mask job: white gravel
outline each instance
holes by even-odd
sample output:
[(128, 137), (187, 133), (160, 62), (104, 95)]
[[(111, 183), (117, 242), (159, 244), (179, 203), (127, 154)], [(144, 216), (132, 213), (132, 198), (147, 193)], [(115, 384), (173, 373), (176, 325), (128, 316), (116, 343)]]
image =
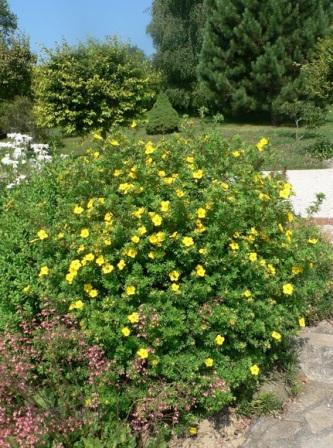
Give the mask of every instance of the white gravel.
[(316, 193), (324, 193), (326, 197), (321, 206), (319, 212), (313, 215), (314, 217), (327, 218), (333, 218), (333, 168), (328, 169), (306, 170), (293, 170), (287, 171), (287, 176), (288, 180), (293, 186), (295, 194), (291, 199), (296, 213), (303, 216), (307, 216), (306, 210), (316, 198)]

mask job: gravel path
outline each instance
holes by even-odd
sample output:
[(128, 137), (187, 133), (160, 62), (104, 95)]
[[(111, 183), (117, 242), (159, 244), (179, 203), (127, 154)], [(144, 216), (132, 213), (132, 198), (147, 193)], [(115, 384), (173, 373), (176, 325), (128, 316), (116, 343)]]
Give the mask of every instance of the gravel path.
[(333, 168), (329, 169), (315, 170), (293, 170), (287, 171), (287, 177), (289, 181), (293, 186), (295, 194), (292, 198), (292, 202), (295, 209), (296, 213), (305, 216), (307, 215), (306, 210), (316, 198), (316, 193), (324, 193), (326, 197), (318, 213), (314, 214), (314, 217), (327, 218), (333, 218)]

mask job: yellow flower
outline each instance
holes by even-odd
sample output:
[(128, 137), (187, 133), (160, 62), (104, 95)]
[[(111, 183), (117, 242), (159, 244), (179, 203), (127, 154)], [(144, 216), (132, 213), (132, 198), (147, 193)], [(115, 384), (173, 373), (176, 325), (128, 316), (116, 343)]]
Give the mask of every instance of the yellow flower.
[(264, 138), (261, 138), (259, 142), (258, 142), (256, 146), (259, 152), (265, 151), (264, 150), (266, 146), (267, 146), (269, 142), (268, 139)]
[(82, 238), (86, 238), (89, 237), (89, 230), (86, 228), (85, 228), (81, 230), (80, 235)]
[(82, 264), (84, 267), (87, 263), (88, 262), (92, 261), (96, 258), (95, 257), (93, 253), (89, 253), (85, 255), (82, 260)]
[(291, 295), (293, 294), (294, 288), (292, 284), (288, 283), (283, 285), (283, 293), (286, 295)]
[(268, 201), (270, 200), (270, 196), (269, 195), (265, 193), (259, 192), (259, 199), (263, 201)]
[(188, 428), (188, 431), (191, 436), (196, 436), (198, 434), (198, 430), (197, 427), (192, 426)]
[(61, 240), (62, 239), (63, 239), (65, 235), (64, 232), (59, 232), (57, 235), (57, 239)]
[(140, 322), (139, 321), (139, 317), (140, 319), (139, 313), (135, 312), (131, 313), (133, 314), (128, 315), (128, 319), (132, 324)]
[(132, 236), (131, 240), (133, 243), (138, 244), (140, 240), (140, 237), (136, 235)]
[(170, 201), (161, 201), (160, 208), (161, 211), (164, 212), (168, 212), (170, 208)]
[(112, 272), (114, 270), (114, 266), (113, 265), (109, 263), (105, 263), (102, 267), (102, 270), (103, 274), (107, 274)]
[(171, 288), (171, 289), (174, 293), (178, 293), (180, 288), (179, 284), (175, 283), (172, 283)]
[(186, 237), (188, 236), (184, 237), (183, 236), (182, 243), (185, 247), (190, 247), (194, 245), (194, 241), (192, 237)]
[(159, 172), (158, 170), (158, 176), (161, 177), (165, 177), (166, 176), (166, 172), (164, 170), (160, 170)]
[(178, 281), (179, 277), (180, 277), (180, 273), (179, 272), (174, 270), (175, 271), (170, 272), (169, 275), (170, 280), (174, 282)]
[(84, 303), (80, 300), (78, 300), (70, 304), (69, 309), (69, 311), (76, 310), (82, 310), (84, 307)]
[(133, 258), (135, 258), (137, 254), (137, 250), (133, 248), (128, 248), (125, 253), (128, 257)]
[(113, 172), (113, 176), (116, 177), (118, 177), (122, 174), (122, 170), (120, 169), (115, 169)]
[(103, 137), (101, 136), (99, 132), (96, 132), (92, 134), (94, 140), (101, 141), (103, 141)]
[(310, 239), (309, 238), (308, 243), (313, 245), (317, 244), (318, 240), (319, 239), (316, 239), (312, 238), (314, 239)]
[(256, 262), (257, 260), (257, 253), (255, 252), (251, 252), (248, 256), (249, 260), (252, 262)]
[(239, 244), (236, 242), (231, 242), (229, 245), (230, 248), (234, 251), (238, 250), (239, 248)]
[(200, 248), (198, 252), (202, 255), (206, 255), (208, 251), (207, 248)]
[(286, 239), (290, 242), (292, 238), (293, 232), (292, 230), (288, 230), (285, 232), (286, 238)]
[(271, 335), (273, 339), (278, 340), (276, 341), (281, 341), (282, 337), (282, 336), (279, 332), (273, 331)]
[(252, 297), (252, 292), (248, 289), (246, 289), (242, 294), (243, 297), (247, 298), (247, 299)]
[(232, 154), (233, 157), (237, 158), (241, 156), (241, 152), (237, 150), (235, 151), (233, 151)]
[(91, 298), (96, 298), (98, 296), (98, 292), (97, 290), (93, 288), (93, 289), (90, 290), (88, 294)]
[(141, 359), (147, 359), (149, 355), (149, 353), (148, 349), (144, 348), (140, 348), (137, 352), (137, 356)]
[(148, 155), (154, 153), (155, 149), (152, 142), (150, 141), (148, 141), (145, 146), (145, 154)]
[(136, 293), (136, 287), (134, 286), (128, 286), (126, 289), (126, 293), (128, 296), (135, 295)]
[(122, 259), (118, 262), (117, 266), (119, 270), (123, 270), (125, 268), (126, 264), (124, 260)]
[(90, 199), (87, 204), (87, 208), (90, 209), (93, 207), (94, 203), (94, 199)]
[(299, 318), (299, 326), (303, 328), (306, 326), (305, 321), (306, 320), (302, 317), (303, 318)]
[(260, 370), (260, 368), (255, 364), (250, 367), (250, 371), (252, 375), (257, 376), (259, 374)]
[(80, 261), (81, 260), (76, 259), (77, 260), (73, 260), (70, 264), (69, 269), (70, 272), (74, 271), (78, 271), (81, 267), (82, 265)]
[(200, 208), (197, 210), (197, 214), (198, 218), (202, 219), (206, 217), (206, 210), (204, 208)]
[(193, 178), (198, 180), (201, 179), (202, 179), (203, 175), (203, 170), (199, 169), (199, 170), (194, 171), (192, 175), (193, 175)]
[(71, 284), (72, 284), (77, 274), (76, 272), (71, 272), (67, 273), (65, 278), (68, 283)]
[(130, 183), (121, 183), (118, 188), (118, 190), (120, 193), (127, 194), (132, 191), (133, 191), (134, 187), (134, 185)]
[(177, 197), (182, 198), (185, 194), (182, 190), (178, 189), (177, 188), (176, 193)]
[(139, 219), (141, 218), (145, 211), (145, 208), (143, 207), (141, 207), (136, 210), (132, 212), (132, 216), (133, 216)]
[(148, 253), (148, 257), (151, 259), (155, 259), (155, 253), (151, 251)]
[(46, 266), (42, 266), (39, 273), (39, 277), (41, 277), (49, 275), (49, 268)]
[(290, 212), (288, 212), (287, 218), (288, 216), (288, 221), (291, 222), (294, 220), (294, 214)]
[(106, 246), (110, 246), (112, 243), (113, 242), (109, 239), (105, 239), (104, 241), (104, 245)]
[(98, 197), (98, 203), (102, 204), (103, 206), (105, 203), (105, 198), (104, 197), (100, 197), (99, 199)]
[(272, 264), (268, 264), (267, 266), (267, 270), (270, 275), (274, 276), (276, 274), (276, 270), (274, 266)]
[(282, 190), (280, 190), (279, 195), (280, 197), (284, 199), (288, 199), (290, 196), (292, 192), (292, 187), (290, 183), (286, 182), (284, 185)]
[(113, 138), (110, 142), (111, 145), (114, 146), (119, 146), (120, 145), (118, 141), (114, 139)]
[(152, 221), (154, 225), (158, 227), (159, 226), (162, 224), (162, 217), (159, 215), (155, 213), (151, 213), (150, 216)]
[(84, 251), (85, 250), (85, 246), (81, 244), (77, 250), (77, 253), (80, 253)]
[(40, 240), (43, 240), (48, 238), (48, 235), (46, 231), (42, 229), (38, 231), (37, 235)]
[(109, 213), (106, 213), (104, 217), (104, 221), (107, 223), (112, 223), (113, 216), (111, 212), (107, 212)]
[(196, 271), (196, 276), (199, 277), (204, 277), (206, 272), (206, 271), (203, 266), (199, 264), (200, 265), (197, 265), (195, 269)]
[(173, 184), (175, 182), (175, 178), (173, 177), (165, 177), (163, 180), (164, 184), (169, 185)]
[(142, 236), (147, 233), (147, 230), (145, 226), (141, 226), (138, 228), (138, 232), (140, 236)]
[(134, 120), (133, 120), (130, 126), (132, 129), (136, 128), (137, 126), (137, 122)]
[(214, 360), (211, 358), (206, 358), (204, 362), (205, 366), (208, 367), (212, 367), (214, 364)]
[(128, 337), (131, 333), (131, 330), (127, 327), (123, 327), (121, 330), (121, 332), (124, 337)]
[(81, 206), (77, 205), (76, 205), (73, 210), (73, 213), (79, 215), (83, 213), (84, 211), (84, 210)]
[(194, 162), (194, 157), (192, 156), (187, 156), (186, 158), (186, 162), (190, 164), (193, 164)]
[(88, 284), (84, 284), (84, 291), (87, 293), (89, 293), (93, 288), (92, 284), (90, 283), (86, 283)]
[(292, 273), (293, 275), (297, 275), (303, 272), (303, 268), (302, 268), (299, 266), (293, 266), (292, 269)]
[(219, 346), (223, 345), (224, 341), (225, 341), (225, 337), (221, 336), (222, 335), (217, 335), (214, 341), (215, 341), (215, 344)]
[(103, 256), (103, 255), (101, 255), (96, 259), (96, 263), (98, 266), (102, 266), (105, 262), (105, 260)]

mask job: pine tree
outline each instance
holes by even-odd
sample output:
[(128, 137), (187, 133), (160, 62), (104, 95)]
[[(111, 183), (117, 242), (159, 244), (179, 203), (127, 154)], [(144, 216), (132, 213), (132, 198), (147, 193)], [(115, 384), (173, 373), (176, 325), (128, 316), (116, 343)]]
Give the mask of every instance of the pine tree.
[(154, 60), (156, 68), (162, 72), (164, 80), (164, 87), (173, 105), (179, 110), (186, 112), (197, 110), (205, 101), (204, 95), (200, 90), (197, 78), (197, 67), (202, 44), (203, 32), (205, 21), (205, 15), (203, 7), (204, 0), (154, 0), (152, 6), (152, 20), (147, 29), (153, 40), (154, 45), (157, 51)]
[(333, 15), (333, 4), (331, 0), (212, 0), (206, 0), (207, 19), (202, 50), (200, 58), (199, 72), (200, 78), (214, 97), (217, 109), (232, 115), (243, 115), (256, 113), (274, 116), (275, 107), (283, 102), (281, 95), (289, 94), (300, 76), (301, 66), (309, 61), (315, 48), (318, 38), (324, 36), (328, 29)]

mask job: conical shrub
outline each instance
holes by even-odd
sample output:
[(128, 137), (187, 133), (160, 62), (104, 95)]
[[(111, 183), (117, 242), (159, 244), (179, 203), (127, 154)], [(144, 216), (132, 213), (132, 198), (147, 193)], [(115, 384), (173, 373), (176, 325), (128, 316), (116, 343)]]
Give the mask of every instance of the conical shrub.
[(160, 93), (152, 109), (148, 114), (148, 123), (146, 128), (147, 134), (165, 134), (174, 132), (178, 131), (179, 121), (179, 116), (176, 110), (172, 106), (167, 95), (164, 93)]

